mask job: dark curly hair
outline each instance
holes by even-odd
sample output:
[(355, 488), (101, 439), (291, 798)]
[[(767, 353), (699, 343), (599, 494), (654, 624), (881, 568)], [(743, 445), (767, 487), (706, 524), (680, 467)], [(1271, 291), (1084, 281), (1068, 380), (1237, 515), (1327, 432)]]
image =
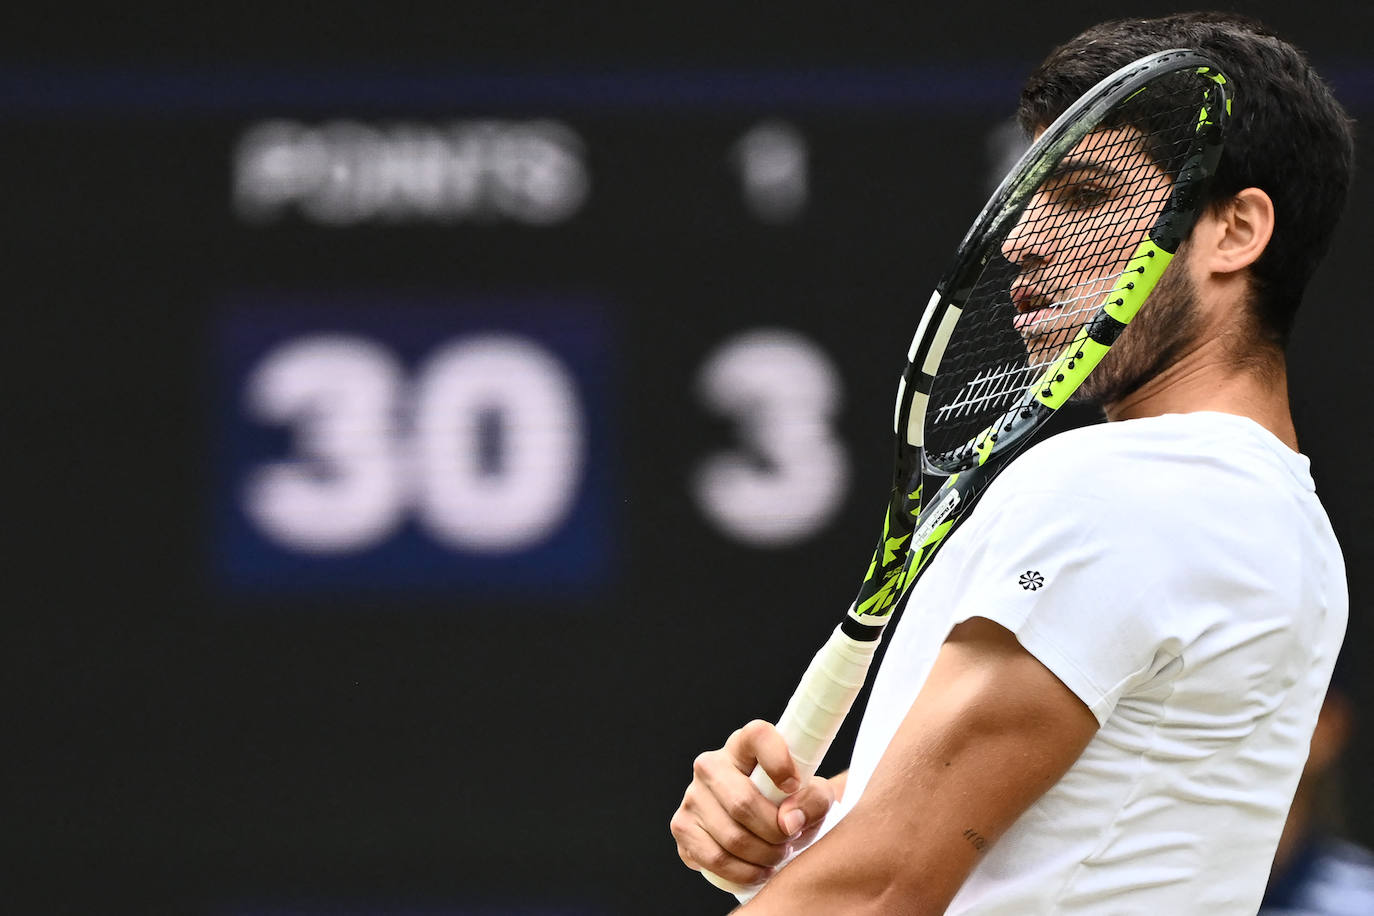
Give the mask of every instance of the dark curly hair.
[(1354, 165), (1354, 144), (1351, 120), (1302, 53), (1256, 20), (1230, 13), (1196, 12), (1148, 20), (1124, 19), (1096, 25), (1054, 50), (1030, 76), (1021, 95), (1017, 120), (1028, 133), (1047, 125), (1083, 93), (1115, 70), (1146, 54), (1173, 48), (1193, 48), (1211, 56), (1228, 76), (1233, 88), (1233, 115), (1208, 204), (1223, 200), (1248, 187), (1260, 188), (1272, 199), (1276, 214), (1273, 235), (1264, 253), (1251, 269), (1253, 302), (1262, 334), (1280, 347), (1286, 343), (1304, 290), (1326, 250), (1345, 203)]

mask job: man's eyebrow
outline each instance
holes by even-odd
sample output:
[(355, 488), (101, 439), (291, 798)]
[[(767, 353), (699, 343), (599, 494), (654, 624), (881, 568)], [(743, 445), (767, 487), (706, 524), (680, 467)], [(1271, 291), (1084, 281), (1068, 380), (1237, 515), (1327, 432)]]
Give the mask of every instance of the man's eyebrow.
[(1083, 172), (1089, 172), (1099, 178), (1112, 178), (1120, 174), (1120, 170), (1095, 160), (1069, 157), (1060, 161), (1049, 175), (1049, 180), (1059, 179), (1067, 175)]

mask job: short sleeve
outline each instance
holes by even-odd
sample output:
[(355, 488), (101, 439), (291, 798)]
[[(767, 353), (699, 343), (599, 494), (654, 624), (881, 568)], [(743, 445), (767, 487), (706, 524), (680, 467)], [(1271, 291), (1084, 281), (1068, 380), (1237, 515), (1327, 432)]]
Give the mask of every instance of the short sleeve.
[(1021, 644), (1086, 704), (1103, 724), (1126, 689), (1168, 661), (1170, 636), (1151, 595), (1156, 593), (1160, 567), (1149, 554), (1158, 549), (1158, 535), (1149, 521), (1125, 511), (1119, 501), (1092, 495), (1072, 495), (1040, 489), (1024, 490), (993, 485), (958, 536), (964, 540), (957, 593), (954, 623), (979, 615), (1010, 630)]

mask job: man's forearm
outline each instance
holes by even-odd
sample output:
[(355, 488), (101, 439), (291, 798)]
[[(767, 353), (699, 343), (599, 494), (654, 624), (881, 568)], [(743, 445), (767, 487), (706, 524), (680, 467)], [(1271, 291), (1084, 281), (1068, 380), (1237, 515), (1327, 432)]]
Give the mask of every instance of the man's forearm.
[[(862, 813), (856, 817), (852, 815), (776, 875), (756, 898), (738, 911), (747, 916), (788, 916), (843, 913), (850, 916), (899, 912), (913, 916), (938, 916), (944, 912), (972, 865), (978, 851), (947, 838), (942, 844), (934, 837), (911, 837), (914, 842), (889, 845), (872, 840), (882, 832), (879, 824), (868, 825)], [(918, 861), (923, 853), (936, 853), (927, 861)]]
[(897, 729), (859, 798), (851, 798), (848, 813), (814, 844), (778, 873), (744, 911), (749, 916), (816, 914), (942, 914), (980, 859), (1017, 818), (1067, 771), (1097, 731), (1097, 720), (1084, 703), (999, 625), (982, 618), (971, 618), (952, 629), (921, 691)]

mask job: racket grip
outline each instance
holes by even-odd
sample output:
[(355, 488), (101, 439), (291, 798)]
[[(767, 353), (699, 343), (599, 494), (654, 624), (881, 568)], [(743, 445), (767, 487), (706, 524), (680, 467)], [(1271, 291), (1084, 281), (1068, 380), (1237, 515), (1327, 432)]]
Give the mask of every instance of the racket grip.
[[(863, 685), (879, 640), (860, 641), (852, 638), (837, 627), (820, 651), (815, 655), (777, 724), (777, 728), (786, 742), (803, 786), (815, 774)], [(743, 904), (751, 899), (763, 885), (746, 886), (738, 884), (703, 870), (702, 874), (713, 885), (734, 894)], [(764, 796), (774, 803), (781, 802), (788, 795), (775, 786), (760, 766), (756, 766), (749, 778)]]

